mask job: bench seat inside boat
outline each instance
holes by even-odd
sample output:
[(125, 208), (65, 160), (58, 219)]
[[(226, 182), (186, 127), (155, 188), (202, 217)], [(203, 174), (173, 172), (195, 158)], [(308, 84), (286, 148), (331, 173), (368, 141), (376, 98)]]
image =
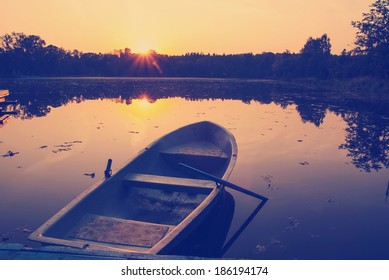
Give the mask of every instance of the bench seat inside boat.
[(199, 168), (205, 170), (212, 170), (212, 168), (224, 166), (228, 160), (228, 155), (221, 149), (212, 143), (208, 141), (197, 141), (195, 142), (191, 142), (169, 148), (161, 151), (160, 154), (166, 161), (174, 165), (178, 164), (180, 162)]
[(124, 177), (123, 182), (124, 186), (133, 187), (160, 188), (167, 191), (178, 191), (189, 192), (193, 191), (197, 193), (209, 193), (215, 186), (215, 182), (208, 180), (196, 179), (177, 177), (166, 176), (147, 174), (133, 173), (129, 173)]
[(137, 221), (117, 218), (113, 217), (90, 214), (86, 214), (77, 225), (70, 233), (69, 237), (72, 238), (84, 240), (122, 245), (145, 247), (149, 248), (153, 246), (163, 238), (173, 227), (168, 225)]

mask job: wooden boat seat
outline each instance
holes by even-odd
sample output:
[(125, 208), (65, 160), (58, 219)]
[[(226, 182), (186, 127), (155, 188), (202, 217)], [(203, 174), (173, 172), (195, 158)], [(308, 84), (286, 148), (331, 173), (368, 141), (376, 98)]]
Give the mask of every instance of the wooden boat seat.
[(202, 192), (199, 190), (203, 189), (208, 192), (215, 187), (215, 182), (208, 180), (194, 179), (178, 177), (163, 176), (157, 175), (146, 174), (134, 173), (129, 173), (123, 178), (123, 182), (124, 186), (146, 187), (159, 188), (163, 188), (163, 190), (172, 191), (183, 191), (188, 192), (191, 190), (196, 190), (196, 192)]
[(224, 166), (228, 160), (228, 155), (221, 149), (212, 143), (208, 141), (198, 141), (194, 142), (191, 142), (169, 148), (160, 152), (160, 155), (168, 162), (175, 165), (181, 162), (192, 166), (201, 169), (210, 171), (214, 168)]
[(142, 222), (111, 217), (88, 214), (86, 214), (81, 220), (74, 230), (70, 233), (69, 237), (78, 239), (123, 245), (137, 246), (151, 248), (165, 236), (172, 227), (168, 225)]
[(191, 142), (169, 148), (160, 152), (161, 154), (170, 155), (182, 155), (202, 157), (220, 158), (227, 159), (228, 157), (226, 153), (221, 149), (212, 143), (208, 141), (197, 141), (195, 142)]

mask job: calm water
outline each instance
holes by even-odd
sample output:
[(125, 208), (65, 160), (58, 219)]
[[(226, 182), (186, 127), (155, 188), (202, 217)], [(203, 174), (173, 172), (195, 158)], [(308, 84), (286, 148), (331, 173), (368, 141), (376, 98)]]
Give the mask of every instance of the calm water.
[[(0, 80), (0, 88), (10, 89), (12, 99), (18, 100), (19, 113), (0, 128), (0, 242), (23, 243), (33, 247), (38, 244), (27, 240), (28, 233), (38, 227), (85, 189), (102, 178), (107, 159), (112, 157), (114, 172), (145, 146), (159, 137), (184, 125), (203, 120), (217, 122), (230, 130), (236, 138), (239, 150), (237, 163), (229, 181), (271, 198), (222, 256), (229, 258), (267, 259), (389, 259), (389, 203), (388, 199), (389, 159), (389, 105), (383, 102), (370, 103), (333, 96), (329, 93), (308, 91), (297, 87), (265, 81), (174, 79), (159, 80), (147, 79), (25, 79), (21, 80)], [(256, 199), (231, 191), (235, 201), (234, 213), (228, 237), (233, 236), (260, 202)]]

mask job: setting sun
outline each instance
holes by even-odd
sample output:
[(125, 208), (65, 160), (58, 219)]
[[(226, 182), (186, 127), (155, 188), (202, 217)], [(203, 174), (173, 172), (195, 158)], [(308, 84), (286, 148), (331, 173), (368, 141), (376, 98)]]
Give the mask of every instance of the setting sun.
[(136, 52), (139, 54), (143, 56), (147, 56), (145, 57), (149, 56), (150, 52), (150, 50), (146, 50), (148, 51), (142, 51)]
[(133, 53), (144, 55), (148, 55), (152, 49), (151, 45), (152, 44), (147, 41), (139, 41), (141, 42), (133, 43)]

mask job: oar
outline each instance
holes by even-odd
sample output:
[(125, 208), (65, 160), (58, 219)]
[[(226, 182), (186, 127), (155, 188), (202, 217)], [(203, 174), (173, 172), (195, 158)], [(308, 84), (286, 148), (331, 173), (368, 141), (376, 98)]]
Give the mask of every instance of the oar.
[(111, 170), (112, 163), (112, 159), (108, 159), (106, 169), (104, 172), (105, 176), (105, 178), (107, 178), (111, 177), (112, 173), (112, 168)]
[(243, 188), (227, 181), (221, 179), (217, 177), (198, 169), (188, 165), (179, 162), (179, 166), (182, 166), (191, 170), (192, 171), (202, 175), (207, 178), (210, 179), (215, 182), (224, 186), (231, 188), (235, 190), (260, 199), (264, 201), (268, 201), (268, 198)]

